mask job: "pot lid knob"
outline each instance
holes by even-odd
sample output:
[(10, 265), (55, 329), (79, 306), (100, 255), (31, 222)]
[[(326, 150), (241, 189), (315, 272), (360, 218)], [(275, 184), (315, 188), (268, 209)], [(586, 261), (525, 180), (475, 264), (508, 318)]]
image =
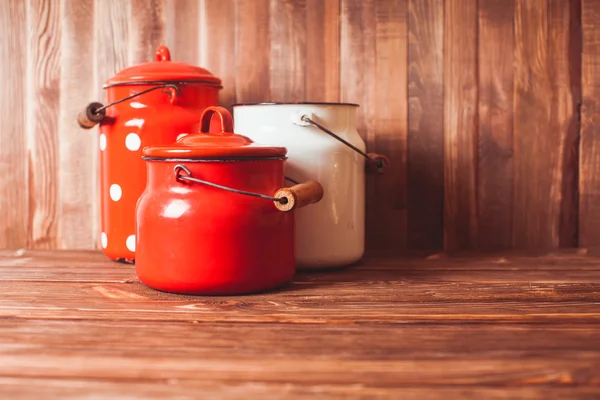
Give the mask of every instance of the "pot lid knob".
[(152, 159), (203, 159), (207, 160), (256, 159), (275, 159), (280, 161), (286, 154), (288, 150), (284, 147), (256, 144), (248, 137), (234, 133), (233, 119), (230, 113), (226, 108), (219, 106), (210, 106), (205, 108), (201, 116), (199, 133), (191, 133), (181, 137), (174, 144), (163, 146), (151, 146), (143, 149), (143, 156)]
[(149, 83), (149, 84), (167, 81), (190, 82), (215, 86), (221, 87), (221, 80), (213, 75), (207, 70), (203, 68), (182, 62), (172, 61), (169, 49), (166, 45), (159, 45), (156, 50), (152, 61), (139, 64), (123, 69), (114, 76), (106, 81), (106, 86), (121, 85), (126, 84)]
[[(175, 143), (186, 146), (217, 147), (226, 148), (247, 146), (253, 143), (251, 139), (233, 132), (233, 120), (231, 115), (227, 109), (219, 106), (209, 106), (203, 112), (201, 118), (201, 127), (199, 133), (185, 136), (181, 138)], [(218, 116), (219, 127), (215, 131), (211, 131), (212, 123), (211, 125), (213, 115)]]
[(170, 51), (169, 50), (167, 46), (163, 45), (162, 45), (157, 48), (155, 55), (155, 60), (158, 61), (171, 61)]

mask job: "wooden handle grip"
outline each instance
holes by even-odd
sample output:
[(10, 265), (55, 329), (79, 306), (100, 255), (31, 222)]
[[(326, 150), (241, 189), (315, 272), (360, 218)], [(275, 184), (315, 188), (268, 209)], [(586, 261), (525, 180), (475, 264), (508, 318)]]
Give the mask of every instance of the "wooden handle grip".
[(291, 187), (278, 190), (274, 197), (279, 198), (286, 198), (287, 202), (285, 203), (275, 202), (276, 207), (281, 211), (290, 211), (294, 209), (301, 208), (310, 204), (317, 203), (322, 199), (324, 192), (322, 185), (315, 181), (308, 181), (303, 183), (297, 184)]
[(103, 120), (105, 116), (105, 110), (98, 112), (97, 110), (104, 106), (98, 102), (94, 102), (87, 105), (85, 109), (78, 114), (77, 121), (80, 126), (85, 129), (90, 129)]

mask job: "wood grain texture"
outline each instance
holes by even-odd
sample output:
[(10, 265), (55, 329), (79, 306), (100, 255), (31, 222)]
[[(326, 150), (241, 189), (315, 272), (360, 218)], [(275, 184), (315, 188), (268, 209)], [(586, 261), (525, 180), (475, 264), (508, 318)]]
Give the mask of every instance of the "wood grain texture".
[(142, 378), (121, 381), (93, 380), (82, 378), (57, 379), (47, 378), (27, 378), (8, 377), (0, 379), (0, 387), (6, 396), (37, 399), (46, 396), (51, 393), (58, 398), (88, 398), (90, 392), (102, 398), (121, 399), (141, 398), (194, 399), (194, 393), (202, 393), (202, 398), (221, 399), (239, 399), (258, 398), (267, 400), (284, 398), (289, 399), (305, 399), (324, 395), (329, 399), (339, 399), (400, 398), (408, 400), (436, 400), (440, 398), (451, 399), (518, 399), (529, 400), (542, 398), (547, 399), (562, 399), (572, 397), (582, 400), (596, 400), (598, 390), (593, 387), (558, 387), (554, 386), (532, 387), (462, 387), (450, 388), (446, 387), (426, 388), (403, 387), (399, 388), (379, 388), (345, 384), (330, 384), (325, 387), (314, 385), (291, 385), (286, 382), (253, 382), (229, 383), (225, 385), (220, 382), (189, 380), (146, 380)]
[(241, 103), (248, 103), (269, 101), (271, 97), (270, 90), (270, 76), (269, 69), (271, 55), (270, 44), (270, 5), (269, 0), (256, 0), (252, 1), (236, 0), (235, 6), (236, 24), (236, 73), (235, 77), (236, 87), (236, 102)]
[[(393, 321), (394, 316), (402, 315), (406, 320), (427, 318), (444, 320), (509, 318), (526, 319), (567, 317), (585, 313), (589, 318), (599, 314), (596, 302), (599, 298), (600, 273), (597, 268), (598, 258), (575, 255), (548, 255), (537, 257), (504, 254), (501, 258), (474, 256), (435, 258), (417, 257), (366, 259), (357, 266), (336, 272), (313, 274), (299, 274), (283, 289), (254, 296), (223, 298), (167, 294), (155, 291), (139, 283), (133, 267), (110, 262), (98, 252), (26, 252), (0, 252), (0, 286), (6, 297), (0, 303), (16, 311), (24, 306), (23, 301), (35, 300), (47, 315), (55, 307), (70, 307), (69, 302), (78, 301), (80, 317), (104, 311), (118, 305), (102, 303), (105, 298), (121, 299), (127, 303), (118, 306), (124, 314), (112, 318), (130, 318), (136, 313), (145, 320), (160, 312), (165, 319), (174, 305), (185, 301), (196, 306), (179, 309), (172, 319), (197, 317), (204, 312), (211, 321), (231, 321), (253, 316), (257, 318), (263, 310), (266, 320), (288, 321), (290, 313), (306, 322), (319, 323), (317, 317), (339, 322), (345, 317), (371, 321)], [(380, 312), (371, 309), (371, 302), (377, 302)], [(533, 306), (542, 308), (539, 313), (531, 313)], [(46, 291), (49, 284), (55, 291)], [(149, 299), (160, 303), (148, 303)]]
[[(25, 114), (26, 96), (26, 63), (28, 38), (27, 33), (27, 26), (22, 22), (26, 20), (26, 3), (20, 0), (1, 1), (0, 6), (0, 51), (5, 55), (0, 62), (0, 74), (3, 78), (3, 88), (0, 97), (0, 118), (2, 125), (0, 132), (0, 197), (0, 212), (3, 216), (0, 223), (0, 248), (25, 248), (28, 243), (29, 200), (28, 193), (28, 157)], [(15, 21), (21, 21), (19, 25), (14, 24)]]
[(58, 178), (58, 158), (59, 146), (58, 126), (60, 98), (60, 78), (61, 70), (60, 55), (61, 49), (60, 0), (28, 0), (27, 27), (28, 27), (27, 54), (28, 63), (27, 68), (27, 132), (29, 155), (29, 248), (57, 248), (58, 200), (59, 183)]
[(595, 399), (600, 392), (600, 312), (599, 307), (600, 259), (572, 252), (534, 257), (501, 252), (501, 258), (468, 256), (436, 258), (417, 257), (366, 259), (355, 267), (333, 272), (297, 274), (289, 285), (278, 290), (249, 296), (186, 296), (157, 292), (138, 282), (133, 266), (109, 262), (100, 252), (0, 251), (0, 391), (14, 398), (97, 396), (116, 398), (195, 398), (199, 392), (205, 398), (393, 398), (428, 399), (441, 398), (570, 398)]
[(555, 135), (560, 135), (560, 139), (557, 144), (560, 158), (558, 176), (560, 201), (559, 205), (558, 240), (558, 247), (572, 247), (577, 246), (577, 223), (578, 209), (577, 204), (579, 149), (579, 113), (578, 106), (581, 100), (581, 38), (580, 34), (581, 20), (581, 0), (562, 1), (558, 0), (549, 0), (548, 5), (549, 43), (548, 41), (550, 83), (552, 92), (550, 130)]
[[(515, 2), (515, 58), (516, 62), (514, 90), (515, 99), (514, 106), (515, 121), (514, 132), (514, 185), (513, 244), (517, 247), (555, 247), (559, 244), (557, 233), (560, 197), (556, 185), (554, 164), (557, 160), (557, 149), (547, 149), (543, 143), (560, 136), (550, 130), (550, 106), (551, 90), (548, 72), (548, 14), (547, 1), (537, 4), (523, 0)], [(544, 154), (544, 157), (532, 157), (532, 154)]]
[(357, 127), (369, 150), (387, 155), (393, 163), (385, 174), (367, 177), (367, 252), (409, 253), (414, 249), (447, 250), (547, 249), (578, 246), (600, 250), (600, 211), (596, 211), (598, 184), (595, 172), (599, 167), (596, 107), (598, 62), (597, 5), (595, 0), (498, 1), (494, 0), (322, 0), (60, 0), (4, 1), (1, 6), (5, 32), (1, 47), (14, 55), (0, 64), (6, 83), (0, 101), (4, 129), (0, 130), (0, 173), (5, 176), (0, 186), (0, 248), (98, 248), (100, 213), (97, 128), (85, 132), (74, 125), (73, 114), (90, 101), (106, 102), (102, 84), (115, 73), (134, 64), (153, 60), (156, 46), (167, 43), (174, 59), (207, 68), (224, 81), (220, 104), (272, 101), (342, 101), (359, 103)]
[(270, 59), (270, 95), (272, 101), (279, 102), (299, 102), (305, 100), (305, 66), (307, 62), (306, 53), (307, 44), (306, 15), (306, 2), (291, 0), (270, 0), (270, 28), (271, 36)]
[[(560, 229), (564, 214), (573, 212), (562, 208), (572, 205), (575, 187), (572, 176), (567, 170), (576, 162), (576, 155), (571, 153), (577, 136), (576, 131), (569, 132), (569, 123), (574, 116), (571, 84), (569, 76), (569, 4), (563, 1), (538, 4), (524, 1), (516, 3), (515, 22), (516, 41), (515, 106), (514, 166), (515, 177), (513, 225), (514, 233), (513, 243), (517, 247), (560, 247)], [(566, 238), (574, 229), (574, 224), (563, 225)], [(567, 215), (566, 220), (571, 221), (571, 217)], [(533, 154), (545, 155), (537, 157)]]
[(169, 48), (173, 60), (188, 63), (196, 66), (199, 62), (201, 31), (202, 26), (200, 23), (200, 0), (166, 0), (166, 31), (165, 36), (166, 44)]
[(294, 102), (309, 101), (331, 101), (335, 102), (339, 101), (340, 69), (340, 0), (271, 0), (270, 5), (270, 30), (271, 34), (270, 59), (270, 97), (272, 101)]
[(94, 62), (95, 78), (98, 97), (102, 103), (106, 97), (102, 88), (105, 81), (124, 68), (131, 66), (131, 60), (129, 52), (129, 42), (130, 34), (129, 17), (132, 13), (130, 0), (95, 0), (94, 11)]
[(374, 79), (375, 69), (375, 32), (371, 28), (375, 22), (374, 1), (362, 2), (347, 1), (341, 0), (341, 65), (340, 78), (342, 83), (340, 97), (342, 102), (355, 103), (360, 105), (357, 111), (356, 118), (357, 130), (365, 142), (373, 135), (373, 126), (370, 119), (374, 112), (372, 112), (375, 89), (371, 83)]
[[(450, 328), (446, 326), (376, 327), (321, 327), (320, 332), (321, 342), (316, 344), (308, 326), (284, 324), (274, 326), (247, 323), (242, 326), (222, 324), (165, 324), (149, 321), (123, 322), (112, 328), (109, 321), (33, 321), (15, 322), (10, 320), (0, 328), (0, 339), (8, 348), (19, 345), (23, 340), (15, 340), (15, 335), (27, 335), (27, 341), (33, 347), (48, 346), (40, 353), (38, 363), (32, 362), (31, 351), (16, 349), (3, 356), (2, 371), (4, 375), (16, 377), (79, 378), (114, 380), (117, 373), (122, 380), (136, 380), (141, 374), (146, 380), (169, 379), (212, 381), (226, 385), (228, 380), (238, 383), (256, 381), (273, 384), (284, 382), (310, 386), (339, 385), (355, 381), (367, 387), (384, 388), (467, 385), (472, 386), (523, 386), (568, 385), (568, 379), (578, 386), (598, 387), (598, 345), (585, 337), (598, 332), (598, 328), (550, 329), (546, 335), (536, 332), (535, 327), (509, 328), (497, 333), (489, 328)], [(549, 357), (554, 350), (560, 355), (573, 354), (562, 361), (559, 357)], [(142, 350), (153, 348), (151, 363)], [(270, 351), (269, 346), (282, 340), (277, 352)], [(560, 350), (553, 349), (556, 341), (563, 340)], [(372, 340), (367, 347), (361, 344), (366, 336)], [(477, 340), (483, 336), (492, 336), (498, 340)], [(565, 370), (558, 377), (552, 372), (557, 368)], [(531, 340), (521, 341), (519, 335), (529, 335)], [(477, 341), (488, 346), (469, 346)], [(481, 368), (489, 369), (488, 374), (481, 374)], [(241, 332), (245, 340), (240, 347)], [(518, 356), (526, 356), (519, 363)], [(138, 335), (129, 334), (134, 329)], [(74, 366), (79, 366), (78, 375)]]
[(477, 248), (486, 249), (506, 249), (512, 246), (513, 167), (513, 64), (505, 61), (511, 59), (514, 53), (513, 43), (514, 39), (514, 3), (491, 0), (478, 0), (478, 77), (478, 119), (477, 188)]
[(444, 24), (444, 222), (444, 248), (448, 250), (475, 248), (477, 243), (477, 174), (478, 118), (477, 46), (477, 23), (478, 7), (477, 0), (459, 0), (445, 3)]
[(579, 247), (579, 171), (581, 163), (580, 147), (581, 143), (581, 115), (582, 93), (582, 7), (581, 0), (570, 0), (569, 17), (568, 46), (567, 52), (569, 61), (568, 66), (571, 94), (570, 100), (572, 104), (571, 114), (568, 121), (565, 145), (565, 160), (563, 164), (563, 200), (561, 205), (560, 248)]
[[(341, 88), (341, 102), (359, 104), (356, 114), (356, 123), (358, 131), (364, 141), (368, 151), (373, 151), (375, 130), (378, 116), (376, 109), (376, 97), (377, 89), (375, 85), (377, 78), (376, 73), (377, 63), (376, 56), (377, 36), (376, 3), (372, 1), (358, 2), (342, 0), (341, 5), (341, 51), (340, 78), (342, 83)], [(374, 244), (378, 247), (384, 244), (379, 242), (381, 232), (386, 233), (388, 228), (402, 230), (402, 226), (394, 226), (386, 222), (382, 225), (378, 225), (375, 220), (377, 211), (373, 208), (372, 196), (377, 188), (372, 179), (366, 179), (366, 199), (365, 230), (369, 232), (364, 239), (367, 250)], [(380, 205), (382, 201), (393, 201), (392, 197), (387, 199), (375, 199)], [(375, 232), (376, 238), (370, 235)], [(378, 175), (375, 179), (383, 179)], [(395, 55), (388, 53), (388, 57)]]
[(136, 64), (154, 61), (157, 47), (165, 43), (166, 39), (166, 2), (163, 0), (127, 0), (131, 2), (131, 8), (129, 37), (130, 41), (130, 63)]
[(338, 102), (340, 98), (340, 21), (341, 0), (306, 0), (306, 39), (305, 90), (305, 97), (302, 101), (325, 102)]
[[(515, 3), (514, 23), (515, 27), (514, 116), (514, 160), (513, 245), (517, 247), (554, 247), (558, 245), (557, 227), (559, 211), (559, 193), (556, 189), (552, 165), (552, 161), (556, 161), (557, 149), (546, 149), (543, 143), (557, 136), (549, 130), (551, 90), (548, 73), (548, 16), (547, 1), (537, 4), (520, 0)], [(544, 154), (544, 157), (533, 157), (532, 154)]]
[[(250, 362), (264, 355), (275, 361), (283, 361), (288, 357), (300, 358), (312, 352), (330, 357), (338, 352), (337, 358), (348, 360), (374, 361), (383, 359), (388, 361), (399, 356), (422, 361), (441, 356), (457, 357), (477, 362), (477, 353), (486, 352), (495, 353), (501, 357), (511, 358), (525, 352), (534, 353), (546, 353), (558, 339), (564, 343), (560, 351), (573, 352), (573, 356), (591, 356), (600, 351), (600, 346), (583, 326), (550, 327), (544, 332), (530, 332), (535, 329), (531, 324), (504, 326), (497, 333), (488, 325), (474, 325), (449, 329), (442, 325), (409, 325), (405, 327), (377, 326), (349, 326), (342, 328), (322, 326), (323, 342), (313, 342), (307, 331), (311, 327), (282, 324), (275, 330), (267, 324), (256, 324), (250, 323), (245, 325), (249, 345), (239, 351), (238, 358), (243, 362)], [(21, 335), (27, 335), (37, 342), (47, 341), (46, 355), (59, 355), (65, 352), (78, 352), (75, 343), (88, 348), (91, 355), (117, 356), (124, 351), (137, 347), (148, 347), (156, 343), (156, 339), (148, 335), (131, 336), (127, 333), (136, 325), (135, 321), (124, 321), (109, 330), (110, 321), (83, 321), (79, 323), (72, 321), (45, 321), (8, 319), (0, 328), (0, 340), (4, 344), (19, 344)], [(184, 360), (207, 357), (227, 361), (232, 355), (211, 348), (207, 345), (217, 337), (223, 347), (235, 346), (241, 335), (228, 324), (205, 324), (201, 330), (193, 324), (178, 324), (169, 326), (173, 341), (157, 348), (153, 356), (166, 358), (176, 356)], [(285, 346), (285, 354), (264, 352), (268, 344), (277, 341), (277, 335), (284, 335), (296, 344)], [(146, 321), (137, 323), (145, 333), (155, 329), (160, 332), (160, 321)], [(373, 340), (368, 346), (356, 346), (366, 335)], [(396, 340), (385, 340), (390, 332), (394, 332)], [(17, 356), (27, 355), (17, 349), (12, 352)], [(431, 340), (432, 334), (428, 330), (436, 332), (438, 340)], [(40, 333), (35, 324), (43, 326), (45, 331)], [(420, 339), (421, 334), (429, 346), (424, 346)], [(65, 331), (66, 326), (76, 328), (71, 332)], [(497, 336), (503, 337), (503, 342), (497, 341)], [(341, 332), (345, 341), (338, 340)], [(98, 334), (103, 330), (108, 330), (103, 334)]]
[(579, 224), (579, 245), (585, 247), (600, 247), (600, 174), (596, 171), (600, 171), (600, 26), (597, 22), (600, 18), (600, 2), (591, 0), (582, 0), (582, 28), (583, 40), (582, 63), (582, 98), (581, 121), (581, 143), (580, 147), (581, 155), (579, 182), (579, 209), (580, 213)]
[(408, 240), (408, 248), (424, 248), (439, 249), (443, 247), (444, 175), (443, 96), (443, 43), (444, 21), (444, 2), (439, 0), (409, 0), (408, 24), (409, 28), (408, 55), (408, 176)]
[(375, 65), (368, 85), (374, 87), (374, 97), (370, 100), (373, 104), (368, 108), (369, 114), (368, 124), (373, 127), (367, 131), (366, 143), (368, 151), (386, 155), (391, 161), (391, 165), (382, 175), (370, 173), (367, 177), (367, 245), (369, 249), (392, 249), (396, 253), (402, 252), (407, 246), (407, 174), (407, 148), (408, 108), (406, 101), (408, 90), (407, 58), (408, 26), (408, 1), (404, 0), (395, 2), (377, 0), (374, 5), (375, 43), (371, 45), (375, 51)]
[[(106, 104), (107, 96), (103, 86), (107, 80), (123, 69), (131, 66), (130, 49), (130, 28), (131, 2), (118, 0), (95, 0), (94, 7), (94, 56), (93, 61), (94, 69), (95, 97), (88, 102), (99, 101)], [(100, 165), (102, 161), (99, 156), (99, 137), (98, 126), (87, 132), (81, 132), (82, 135), (89, 135), (93, 137), (96, 145), (96, 156), (99, 160), (95, 179), (95, 187), (93, 207), (95, 218), (93, 223), (96, 240), (96, 248), (100, 248), (100, 232), (101, 218), (100, 205), (101, 201), (100, 195), (101, 170)]]
[(201, 5), (199, 24), (201, 28), (200, 37), (200, 65), (221, 79), (223, 87), (219, 94), (219, 101), (221, 105), (232, 111), (230, 106), (235, 103), (235, 77), (236, 73), (235, 54), (235, 7), (234, 0), (204, 0)]
[[(58, 171), (59, 192), (58, 247), (71, 249), (82, 248), (94, 248), (97, 241), (97, 225), (94, 224), (97, 209), (93, 206), (96, 200), (97, 168), (97, 148), (95, 135), (82, 131), (74, 118), (84, 105), (88, 104), (95, 96), (96, 89), (94, 80), (93, 63), (89, 63), (94, 57), (92, 44), (94, 35), (93, 22), (94, 0), (61, 0), (61, 11), (62, 30), (61, 39), (60, 104), (58, 139), (59, 143), (59, 162), (57, 166)], [(83, 225), (82, 221), (90, 221)]]

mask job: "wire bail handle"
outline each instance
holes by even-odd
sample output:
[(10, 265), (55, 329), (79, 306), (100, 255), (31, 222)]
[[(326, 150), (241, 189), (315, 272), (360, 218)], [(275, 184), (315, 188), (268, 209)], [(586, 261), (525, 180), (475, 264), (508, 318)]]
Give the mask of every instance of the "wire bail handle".
[(282, 188), (277, 191), (274, 196), (270, 196), (258, 193), (236, 189), (193, 177), (191, 171), (184, 164), (178, 164), (174, 166), (175, 179), (179, 182), (184, 181), (197, 183), (220, 189), (234, 193), (258, 198), (274, 202), (276, 208), (281, 211), (288, 212), (307, 205), (319, 202), (323, 196), (323, 188), (318, 182), (310, 181), (295, 185), (289, 188)]
[(166, 83), (164, 84), (160, 84), (130, 95), (105, 105), (99, 102), (93, 102), (87, 105), (85, 109), (80, 112), (77, 119), (79, 126), (85, 129), (90, 129), (97, 124), (102, 122), (106, 116), (106, 109), (112, 106), (137, 97), (152, 91), (165, 88), (169, 90), (170, 102), (174, 103), (175, 99), (179, 92), (179, 89), (177, 85), (170, 83)]
[(383, 173), (386, 166), (389, 167), (390, 163), (389, 159), (383, 155), (375, 153), (366, 153), (350, 143), (341, 137), (309, 117), (307, 114), (298, 114), (296, 115), (292, 115), (292, 122), (297, 125), (302, 126), (307, 126), (312, 125), (345, 145), (365, 158), (371, 165), (375, 167), (378, 173)]

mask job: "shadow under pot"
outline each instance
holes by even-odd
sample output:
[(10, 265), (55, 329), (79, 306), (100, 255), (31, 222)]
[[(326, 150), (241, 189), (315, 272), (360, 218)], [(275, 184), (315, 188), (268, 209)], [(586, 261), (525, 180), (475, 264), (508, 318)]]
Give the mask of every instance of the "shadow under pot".
[[(136, 273), (144, 284), (158, 290), (185, 294), (228, 295), (258, 292), (278, 287), (289, 281), (295, 273), (294, 210), (319, 201), (323, 195), (322, 186), (314, 180), (285, 188), (284, 166), (287, 150), (283, 147), (265, 146), (254, 143), (248, 138), (234, 133), (231, 115), (225, 108), (209, 107), (202, 114), (200, 132), (180, 139), (172, 145), (147, 147), (143, 151), (143, 158), (147, 164), (147, 186), (137, 205), (136, 250)], [(220, 132), (210, 132), (210, 122), (215, 113), (221, 121)]]

